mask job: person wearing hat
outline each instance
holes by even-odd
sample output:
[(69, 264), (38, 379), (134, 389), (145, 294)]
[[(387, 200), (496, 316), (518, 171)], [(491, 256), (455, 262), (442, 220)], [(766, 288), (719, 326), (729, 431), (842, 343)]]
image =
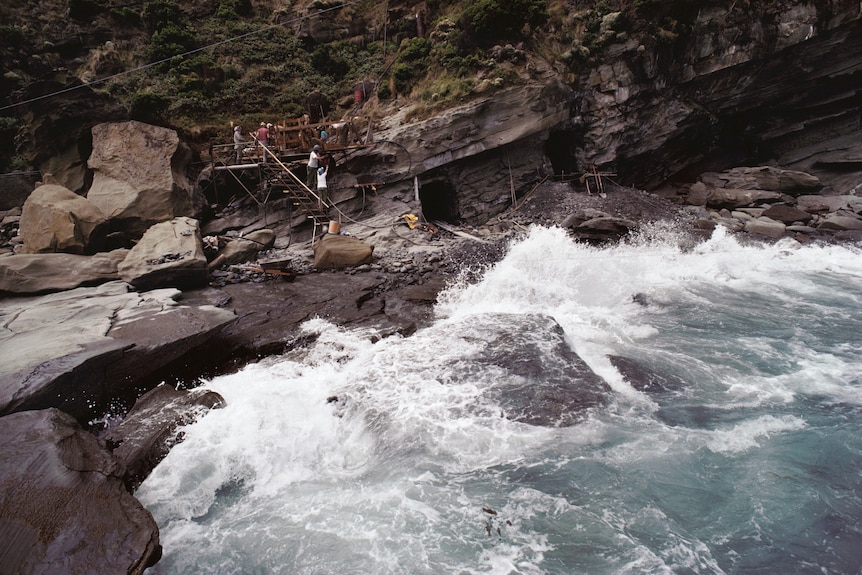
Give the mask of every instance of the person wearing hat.
[(322, 157), (321, 153), (321, 147), (318, 145), (314, 145), (309, 156), (307, 167), (307, 187), (311, 190), (315, 190), (317, 187), (318, 168), (320, 167), (320, 161)]
[(242, 157), (242, 153), (245, 146), (244, 143), (245, 139), (242, 133), (242, 126), (238, 125), (234, 127), (233, 139), (234, 143), (234, 154), (232, 159), (232, 163), (240, 164)]
[(324, 207), (328, 207), (329, 203), (329, 198), (327, 184), (328, 165), (325, 167), (318, 167), (317, 172), (317, 193), (320, 201)]
[(261, 122), (259, 128), (257, 132), (257, 139), (259, 143), (263, 146), (262, 151), (263, 162), (267, 164), (267, 148), (269, 145), (269, 139), (270, 133), (265, 122)]

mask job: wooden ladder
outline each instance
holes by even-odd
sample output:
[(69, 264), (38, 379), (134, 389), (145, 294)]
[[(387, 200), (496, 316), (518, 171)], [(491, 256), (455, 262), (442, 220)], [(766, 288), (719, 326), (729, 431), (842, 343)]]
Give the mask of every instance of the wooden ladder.
[(288, 167), (275, 157), (270, 154), (271, 162), (262, 166), (265, 171), (265, 176), (271, 186), (277, 186), (281, 187), (294, 206), (304, 211), (309, 219), (313, 220), (315, 227), (319, 225), (326, 226), (329, 221), (328, 209), (330, 206), (326, 203), (300, 179), (288, 169)]

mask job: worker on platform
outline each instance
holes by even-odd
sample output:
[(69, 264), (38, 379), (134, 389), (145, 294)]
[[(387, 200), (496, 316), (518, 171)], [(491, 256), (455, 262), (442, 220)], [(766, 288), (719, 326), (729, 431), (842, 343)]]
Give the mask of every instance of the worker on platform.
[(258, 130), (256, 136), (258, 141), (262, 146), (262, 155), (263, 163), (267, 163), (267, 148), (269, 145), (269, 141), (270, 133), (265, 122), (261, 122)]
[(231, 163), (237, 164), (241, 163), (243, 152), (245, 145), (245, 139), (242, 132), (242, 126), (238, 125), (234, 127), (233, 139), (234, 145), (234, 151)]
[(320, 161), (322, 157), (321, 152), (321, 146), (314, 144), (310, 153), (307, 165), (307, 187), (311, 190), (315, 190), (317, 186), (318, 169), (320, 166)]

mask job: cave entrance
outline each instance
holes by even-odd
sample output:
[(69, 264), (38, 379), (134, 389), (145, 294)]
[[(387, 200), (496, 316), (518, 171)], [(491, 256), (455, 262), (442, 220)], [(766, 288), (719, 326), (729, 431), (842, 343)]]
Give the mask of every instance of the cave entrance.
[(575, 155), (575, 147), (576, 137), (574, 131), (558, 131), (550, 134), (544, 146), (544, 152), (550, 161), (555, 175), (560, 176), (565, 176), (580, 175), (577, 161)]
[(460, 220), (457, 192), (452, 184), (447, 180), (436, 180), (421, 185), (419, 189), (419, 197), (423, 214), (426, 221), (438, 220), (452, 224), (458, 224)]

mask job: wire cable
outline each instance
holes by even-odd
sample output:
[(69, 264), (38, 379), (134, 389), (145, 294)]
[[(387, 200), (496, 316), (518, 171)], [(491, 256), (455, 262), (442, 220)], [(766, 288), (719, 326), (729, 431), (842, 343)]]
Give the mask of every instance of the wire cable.
[(133, 74), (151, 68), (178, 58), (182, 58), (258, 34), (280, 27), (295, 23), (305, 19), (319, 16), (330, 11), (339, 10), (360, 2), (362, 0), (351, 0), (328, 8), (322, 9), (317, 12), (278, 23), (265, 26), (259, 29), (226, 39), (167, 58), (145, 64), (133, 69), (125, 71), (46, 94), (8, 105), (0, 106), (0, 112), (20, 106), (29, 104), (84, 88), (95, 86), (126, 75)]

